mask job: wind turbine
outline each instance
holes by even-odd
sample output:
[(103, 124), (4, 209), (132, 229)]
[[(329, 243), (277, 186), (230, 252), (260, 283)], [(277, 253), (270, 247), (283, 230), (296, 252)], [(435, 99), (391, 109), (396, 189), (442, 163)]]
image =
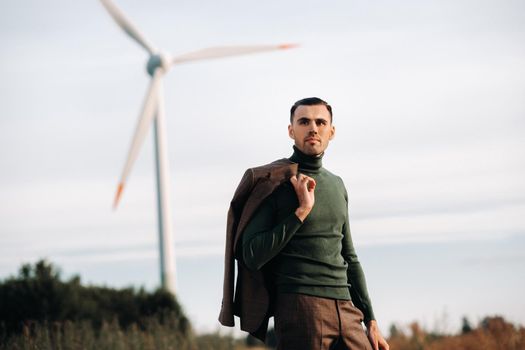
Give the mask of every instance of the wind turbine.
[(275, 45), (230, 46), (206, 48), (174, 57), (160, 51), (149, 42), (132, 22), (109, 0), (101, 0), (102, 4), (117, 23), (125, 32), (148, 52), (149, 56), (146, 67), (148, 73), (152, 78), (144, 100), (142, 108), (114, 200), (114, 209), (116, 209), (133, 165), (138, 155), (141, 146), (152, 122), (154, 122), (154, 134), (157, 184), (157, 199), (161, 284), (163, 289), (175, 294), (175, 262), (173, 248), (173, 232), (172, 228), (169, 171), (165, 122), (162, 78), (173, 65), (194, 61), (269, 51), (287, 49), (296, 46), (291, 44)]

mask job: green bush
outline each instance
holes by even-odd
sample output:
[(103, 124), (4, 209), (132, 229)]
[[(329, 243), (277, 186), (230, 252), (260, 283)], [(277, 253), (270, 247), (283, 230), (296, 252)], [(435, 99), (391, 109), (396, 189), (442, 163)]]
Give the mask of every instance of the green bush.
[(114, 289), (106, 287), (86, 286), (81, 285), (80, 278), (76, 276), (67, 281), (61, 280), (59, 271), (51, 264), (43, 260), (38, 262), (33, 266), (26, 264), (21, 267), (18, 276), (9, 278), (0, 283), (0, 335), (4, 340), (14, 334), (20, 334), (34, 323), (51, 325), (57, 323), (65, 325), (67, 321), (81, 324), (85, 321), (89, 322), (96, 331), (100, 330), (108, 322), (116, 321), (121, 328), (125, 329), (132, 325), (136, 325), (140, 330), (145, 330), (153, 319), (162, 324), (175, 321), (177, 329), (181, 334), (189, 335), (191, 331), (191, 326), (174, 296), (168, 292), (160, 289), (150, 293), (142, 289), (136, 290), (132, 288)]

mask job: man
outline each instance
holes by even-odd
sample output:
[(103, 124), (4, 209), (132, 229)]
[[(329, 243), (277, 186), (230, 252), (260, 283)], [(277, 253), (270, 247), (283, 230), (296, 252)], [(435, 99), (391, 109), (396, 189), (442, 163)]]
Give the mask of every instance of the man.
[[(229, 217), (229, 235), (227, 241), (227, 263), (229, 248), (239, 261), (239, 272), (234, 310), (241, 318), (241, 328), (260, 335), (266, 328), (268, 316), (274, 315), (279, 350), (338, 349), (388, 349), (388, 345), (379, 332), (366, 286), (365, 277), (352, 243), (348, 220), (348, 198), (342, 179), (322, 167), (322, 159), (325, 151), (335, 134), (331, 106), (319, 98), (307, 98), (296, 102), (290, 112), (289, 136), (294, 140), (294, 152), (291, 158), (247, 171), (234, 197)], [(233, 315), (230, 322), (224, 318), (231, 290), (226, 287), (226, 279), (232, 281), (232, 276), (225, 271), (225, 296), (220, 320), (224, 324), (233, 325)], [(257, 321), (243, 328), (243, 318)], [(366, 334), (361, 325), (363, 320), (367, 328)]]

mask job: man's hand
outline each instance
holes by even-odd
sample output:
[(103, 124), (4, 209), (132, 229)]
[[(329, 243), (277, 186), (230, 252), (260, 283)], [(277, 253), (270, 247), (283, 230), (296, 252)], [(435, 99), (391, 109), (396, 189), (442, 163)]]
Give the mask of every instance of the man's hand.
[(299, 202), (299, 206), (295, 212), (296, 216), (302, 221), (304, 221), (314, 206), (315, 200), (314, 190), (315, 190), (316, 183), (314, 179), (303, 174), (299, 174), (290, 179), (296, 193)]
[(372, 346), (373, 350), (389, 350), (389, 346), (388, 344), (381, 334), (379, 329), (375, 320), (372, 320), (368, 322), (367, 327), (367, 335), (370, 342)]

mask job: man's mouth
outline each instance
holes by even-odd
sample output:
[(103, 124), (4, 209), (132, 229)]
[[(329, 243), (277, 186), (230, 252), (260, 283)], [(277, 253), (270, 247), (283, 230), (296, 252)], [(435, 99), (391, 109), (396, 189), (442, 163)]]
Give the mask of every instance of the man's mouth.
[(319, 139), (313, 137), (309, 137), (304, 140), (307, 142), (320, 142)]

